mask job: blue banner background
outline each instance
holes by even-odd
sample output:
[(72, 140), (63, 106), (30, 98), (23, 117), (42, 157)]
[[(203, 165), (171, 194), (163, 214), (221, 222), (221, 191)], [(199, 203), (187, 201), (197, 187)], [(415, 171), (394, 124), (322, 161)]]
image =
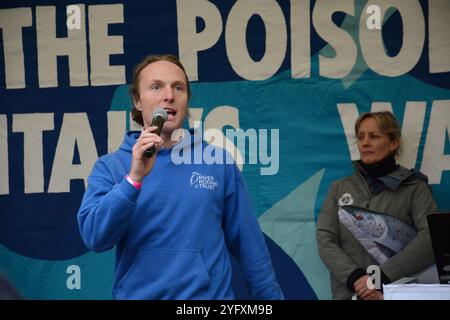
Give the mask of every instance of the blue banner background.
[[(388, 103), (404, 128), (411, 125), (411, 119), (417, 121), (420, 138), (414, 167), (428, 174), (438, 167), (443, 171), (431, 185), (440, 210), (450, 210), (448, 192), (450, 185), (450, 145), (449, 136), (450, 116), (450, 68), (433, 74), (429, 70), (429, 1), (418, 1), (424, 15), (426, 30), (422, 53), (415, 66), (407, 73), (393, 77), (382, 76), (368, 67), (361, 52), (358, 35), (365, 26), (358, 23), (368, 1), (354, 1), (355, 15), (346, 15), (339, 10), (332, 15), (333, 22), (352, 36), (358, 49), (358, 56), (350, 75), (333, 79), (322, 75), (320, 57), (334, 57), (337, 51), (317, 34), (316, 28), (322, 19), (310, 23), (310, 75), (302, 78), (292, 77), (291, 9), (294, 3), (308, 4), (308, 1), (265, 1), (259, 6), (278, 5), (287, 23), (287, 37), (285, 57), (274, 75), (260, 74), (261, 80), (248, 79), (230, 63), (225, 35), (231, 22), (226, 21), (238, 1), (194, 1), (203, 7), (210, 3), (220, 15), (223, 21), (215, 21), (223, 30), (215, 43), (197, 54), (198, 80), (192, 82), (191, 112), (196, 120), (222, 124), (217, 128), (224, 131), (228, 128), (279, 130), (279, 168), (275, 175), (261, 175), (262, 164), (244, 164), (243, 171), (254, 208), (265, 234), (279, 280), (288, 299), (326, 299), (331, 297), (328, 272), (318, 256), (315, 240), (315, 224), (321, 205), (332, 182), (352, 173), (352, 147), (347, 140), (345, 123), (351, 113), (342, 113), (344, 109), (361, 113), (373, 109), (375, 104)], [(124, 82), (106, 85), (92, 85), (92, 55), (86, 54), (91, 85), (71, 86), (69, 78), (69, 59), (66, 55), (57, 57), (57, 86), (44, 87), (40, 85), (38, 55), (48, 53), (37, 45), (37, 6), (54, 6), (55, 10), (56, 38), (68, 37), (65, 6), (75, 4), (69, 1), (1, 1), (0, 6), (0, 19), (14, 8), (29, 8), (32, 24), (21, 29), (25, 78), (25, 87), (9, 88), (6, 74), (6, 50), (14, 44), (5, 41), (7, 24), (0, 21), (4, 31), (0, 37), (0, 172), (5, 174), (2, 186), (8, 185), (8, 190), (0, 193), (0, 270), (24, 297), (34, 299), (110, 299), (114, 260), (113, 251), (97, 254), (88, 251), (79, 237), (76, 215), (84, 190), (84, 175), (68, 179), (69, 190), (49, 191), (55, 165), (58, 161), (81, 167), (109, 150), (119, 142), (125, 129), (133, 125), (127, 115), (132, 105), (127, 94), (133, 68), (147, 53), (176, 53), (185, 61), (179, 47), (179, 40), (185, 30), (177, 23), (181, 1), (117, 1), (95, 0), (75, 3), (84, 4), (88, 13), (84, 18), (87, 36), (91, 31), (91, 6), (101, 4), (122, 4), (123, 23), (108, 24), (107, 35), (123, 37), (122, 53), (109, 55), (110, 66), (124, 66)], [(245, 36), (248, 54), (256, 62), (267, 56), (267, 24), (280, 22), (263, 20), (257, 13), (248, 20)], [(382, 33), (386, 51), (392, 57), (400, 51), (404, 34), (401, 14), (391, 9), (386, 15)], [(42, 131), (40, 147), (26, 146), (24, 133), (18, 129), (21, 115), (30, 115), (30, 123), (39, 130), (39, 114), (45, 114), (54, 127)], [(27, 167), (27, 163), (38, 163), (42, 159), (42, 192), (26, 192), (28, 175), (35, 170)], [(248, 297), (237, 267), (233, 285), (239, 299)], [(81, 273), (81, 288), (69, 289), (73, 274), (66, 268), (77, 265)], [(410, 102), (423, 102), (423, 116), (406, 118)], [(73, 125), (84, 123), (92, 134), (95, 154), (85, 155), (83, 147), (89, 150), (89, 131)], [(65, 141), (71, 148), (61, 161), (57, 156), (57, 147)], [(197, 33), (211, 29), (211, 23), (196, 17)], [(434, 163), (424, 161), (432, 151), (442, 157)], [(429, 147), (440, 143), (437, 138), (444, 139), (442, 154)], [(447, 40), (441, 48), (449, 58), (450, 44)], [(440, 32), (449, 34), (450, 23), (447, 19)], [(108, 115), (117, 115), (118, 122), (109, 122)], [(311, 16), (316, 7), (316, 1), (310, 1)], [(87, 38), (86, 51), (95, 45)], [(276, 149), (269, 144), (269, 153)], [(185, 127), (192, 127), (192, 123), (186, 122)], [(226, 117), (219, 110), (227, 110)]]

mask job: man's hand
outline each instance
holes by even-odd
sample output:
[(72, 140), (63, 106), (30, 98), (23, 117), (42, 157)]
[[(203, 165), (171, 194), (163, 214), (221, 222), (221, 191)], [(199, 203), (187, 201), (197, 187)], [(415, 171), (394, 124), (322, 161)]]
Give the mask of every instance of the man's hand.
[[(137, 140), (132, 149), (132, 154), (131, 167), (129, 175), (131, 179), (141, 184), (145, 176), (149, 174), (153, 167), (156, 159), (157, 153), (163, 143), (162, 139), (158, 135), (153, 132), (157, 130), (157, 127), (153, 126), (143, 130), (140, 136)], [(156, 147), (156, 151), (154, 155), (150, 158), (145, 157), (144, 152), (150, 148), (155, 145)]]

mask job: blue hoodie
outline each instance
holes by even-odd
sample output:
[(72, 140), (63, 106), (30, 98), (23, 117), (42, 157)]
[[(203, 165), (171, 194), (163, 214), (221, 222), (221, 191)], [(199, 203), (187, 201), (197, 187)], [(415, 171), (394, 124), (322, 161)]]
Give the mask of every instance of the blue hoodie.
[[(116, 258), (113, 288), (113, 298), (118, 299), (234, 299), (231, 287), (231, 273), (230, 252), (238, 259), (250, 293), (254, 299), (282, 299), (283, 295), (276, 280), (269, 254), (255, 215), (251, 207), (242, 176), (236, 164), (174, 164), (171, 155), (174, 147), (167, 149), (161, 148), (152, 171), (144, 178), (141, 190), (136, 189), (124, 177), (129, 173), (133, 146), (141, 132), (128, 132), (121, 147), (116, 152), (101, 157), (96, 163), (88, 180), (88, 186), (78, 213), (79, 226), (82, 238), (87, 247), (94, 251), (101, 252), (116, 246)], [(190, 153), (193, 159), (196, 151), (212, 147), (201, 142), (201, 139), (191, 139), (188, 131), (177, 147), (180, 155), (185, 156)], [(220, 148), (214, 151), (225, 154)]]

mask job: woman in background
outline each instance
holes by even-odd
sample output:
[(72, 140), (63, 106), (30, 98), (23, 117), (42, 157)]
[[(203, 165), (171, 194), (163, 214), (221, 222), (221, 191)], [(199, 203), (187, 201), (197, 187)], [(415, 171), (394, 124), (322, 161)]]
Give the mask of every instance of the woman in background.
[[(317, 224), (317, 237), (319, 252), (322, 260), (330, 271), (333, 299), (350, 299), (355, 293), (359, 299), (383, 300), (381, 288), (371, 288), (367, 268), (372, 265), (379, 265), (381, 281), (383, 285), (423, 270), (433, 263), (433, 254), (426, 217), (427, 214), (437, 208), (425, 175), (413, 170), (409, 170), (397, 164), (395, 158), (401, 148), (401, 129), (391, 112), (371, 112), (361, 115), (355, 124), (355, 133), (357, 137), (357, 144), (361, 159), (353, 162), (355, 173), (333, 184), (322, 207)], [(372, 257), (350, 231), (339, 221), (338, 210), (345, 205), (352, 205), (391, 216), (413, 227), (417, 232), (414, 238), (399, 252), (381, 264)]]

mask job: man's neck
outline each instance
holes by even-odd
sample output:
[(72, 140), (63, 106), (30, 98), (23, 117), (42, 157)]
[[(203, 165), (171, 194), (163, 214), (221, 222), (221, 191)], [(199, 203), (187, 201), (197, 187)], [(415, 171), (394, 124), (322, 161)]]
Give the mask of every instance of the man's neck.
[[(164, 142), (162, 146), (163, 147), (166, 149), (167, 149), (178, 143), (184, 136), (184, 130), (181, 128), (179, 128), (172, 132), (166, 132), (162, 131), (160, 136)], [(175, 133), (175, 134), (172, 133), (176, 132)]]

